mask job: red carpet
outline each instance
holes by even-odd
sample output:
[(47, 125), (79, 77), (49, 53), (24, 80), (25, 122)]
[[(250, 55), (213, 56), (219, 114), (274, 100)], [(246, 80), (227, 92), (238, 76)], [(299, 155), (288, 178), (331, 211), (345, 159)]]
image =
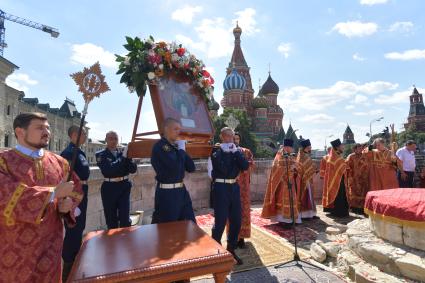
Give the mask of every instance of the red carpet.
[[(283, 229), (279, 224), (271, 222), (269, 219), (265, 219), (261, 218), (261, 208), (256, 209), (251, 209), (251, 223), (262, 230), (266, 231), (274, 235), (279, 236), (288, 240), (289, 241), (293, 241), (293, 233), (292, 229)], [(297, 235), (297, 240), (301, 242), (310, 241), (314, 241), (316, 237), (318, 229), (316, 229), (317, 224), (315, 220), (312, 220), (296, 227)], [(210, 214), (204, 214), (196, 217), (197, 223), (201, 227), (209, 228), (213, 226), (214, 222), (214, 217)]]

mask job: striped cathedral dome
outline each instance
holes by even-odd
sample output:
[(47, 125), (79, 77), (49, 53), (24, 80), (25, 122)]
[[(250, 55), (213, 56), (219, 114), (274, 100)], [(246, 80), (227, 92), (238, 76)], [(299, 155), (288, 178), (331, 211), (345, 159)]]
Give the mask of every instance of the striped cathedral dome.
[(223, 87), (225, 91), (229, 90), (236, 89), (244, 90), (246, 85), (246, 81), (245, 78), (237, 73), (236, 69), (233, 69), (231, 73), (229, 74), (228, 74), (223, 83)]
[(263, 95), (259, 94), (252, 100), (251, 104), (253, 108), (268, 108), (269, 104), (268, 100), (263, 96)]

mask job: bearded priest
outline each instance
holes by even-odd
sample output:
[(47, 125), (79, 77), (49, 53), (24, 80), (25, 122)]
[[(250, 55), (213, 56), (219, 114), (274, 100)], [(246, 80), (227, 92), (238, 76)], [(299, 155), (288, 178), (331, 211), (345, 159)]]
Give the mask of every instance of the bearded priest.
[(298, 206), (300, 210), (302, 220), (317, 218), (316, 213), (316, 206), (314, 202), (314, 198), (313, 177), (317, 173), (317, 169), (311, 157), (311, 143), (309, 139), (300, 141), (301, 148), (299, 150), (296, 160), (299, 165), (299, 170), (297, 175), (298, 193), (297, 191), (298, 201)]
[(71, 227), (75, 225), (76, 208), (83, 196), (81, 186), (77, 175), (73, 173), (71, 182), (66, 181), (70, 169), (67, 161), (60, 156), (45, 150), (48, 145), (50, 137), (50, 130), (46, 115), (41, 113), (22, 113), (15, 117), (13, 125), (18, 144), (15, 148), (0, 153), (0, 238), (2, 242), (0, 249), (1, 258), (0, 263), (0, 282), (61, 282), (61, 256), (64, 230), (63, 219)]
[(322, 204), (325, 212), (331, 212), (331, 214), (337, 217), (347, 217), (349, 214), (348, 208), (349, 209), (347, 193), (347, 179), (346, 172), (347, 166), (345, 161), (342, 156), (344, 147), (339, 138), (331, 142), (332, 149), (326, 161), (324, 173), (323, 190)]
[(276, 222), (280, 222), (283, 228), (289, 228), (293, 225), (290, 203), (290, 196), (289, 189), (292, 190), (294, 209), (294, 218), (296, 223), (301, 223), (301, 219), (298, 207), (295, 176), (297, 171), (297, 163), (293, 153), (293, 139), (285, 139), (283, 146), (277, 153), (274, 159), (269, 177), (261, 216)]

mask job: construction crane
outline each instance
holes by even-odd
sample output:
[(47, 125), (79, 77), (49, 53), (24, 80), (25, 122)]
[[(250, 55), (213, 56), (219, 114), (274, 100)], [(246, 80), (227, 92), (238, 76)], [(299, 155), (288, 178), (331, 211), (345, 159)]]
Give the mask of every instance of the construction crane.
[(5, 32), (4, 21), (7, 20), (14, 22), (43, 31), (50, 34), (52, 37), (57, 38), (59, 35), (59, 31), (55, 28), (35, 22), (9, 14), (5, 12), (0, 9), (0, 56), (3, 56), (3, 52), (7, 45), (5, 42)]

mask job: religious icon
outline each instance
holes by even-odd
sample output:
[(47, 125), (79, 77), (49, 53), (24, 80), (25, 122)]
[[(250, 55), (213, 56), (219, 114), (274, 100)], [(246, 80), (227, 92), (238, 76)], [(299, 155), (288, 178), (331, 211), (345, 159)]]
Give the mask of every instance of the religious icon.
[(182, 135), (212, 135), (213, 129), (206, 105), (198, 91), (191, 82), (182, 77), (181, 78), (173, 74), (169, 76), (164, 76), (160, 79), (158, 84), (149, 86), (158, 125), (158, 129), (162, 129), (162, 122), (169, 117), (174, 118), (180, 121), (182, 125)]

